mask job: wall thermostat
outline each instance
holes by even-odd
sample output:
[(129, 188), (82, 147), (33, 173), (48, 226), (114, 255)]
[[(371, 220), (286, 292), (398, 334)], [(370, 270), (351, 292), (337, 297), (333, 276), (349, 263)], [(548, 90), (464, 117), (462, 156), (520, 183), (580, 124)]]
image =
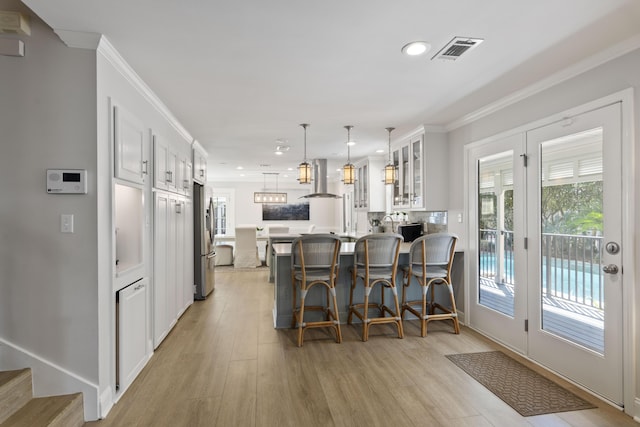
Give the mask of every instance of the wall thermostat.
[(86, 179), (87, 171), (83, 169), (47, 169), (47, 193), (52, 194), (87, 194), (87, 181)]

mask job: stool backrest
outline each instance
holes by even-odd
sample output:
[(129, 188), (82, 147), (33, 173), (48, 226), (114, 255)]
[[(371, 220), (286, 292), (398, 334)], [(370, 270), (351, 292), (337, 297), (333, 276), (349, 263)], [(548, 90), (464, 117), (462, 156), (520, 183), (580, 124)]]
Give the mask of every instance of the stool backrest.
[(334, 270), (339, 266), (341, 239), (337, 236), (333, 234), (311, 234), (307, 235), (303, 235), (293, 240), (291, 248), (292, 260), (292, 269), (329, 269)]
[(386, 233), (367, 234), (356, 241), (354, 251), (354, 265), (359, 268), (391, 268), (395, 269), (397, 267), (400, 245), (403, 240), (402, 236), (398, 234)]
[(422, 236), (414, 241), (410, 248), (410, 262), (413, 267), (425, 272), (428, 274), (429, 270), (434, 270), (436, 268), (445, 269), (447, 278), (450, 274), (451, 268), (457, 240), (457, 236), (450, 233), (436, 233)]

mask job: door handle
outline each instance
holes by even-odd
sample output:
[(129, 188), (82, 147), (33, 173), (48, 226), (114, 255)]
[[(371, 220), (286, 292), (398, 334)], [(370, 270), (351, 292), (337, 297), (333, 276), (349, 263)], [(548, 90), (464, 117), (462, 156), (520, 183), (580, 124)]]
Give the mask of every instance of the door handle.
[(617, 274), (619, 270), (618, 266), (614, 264), (611, 264), (603, 266), (603, 271), (608, 274)]

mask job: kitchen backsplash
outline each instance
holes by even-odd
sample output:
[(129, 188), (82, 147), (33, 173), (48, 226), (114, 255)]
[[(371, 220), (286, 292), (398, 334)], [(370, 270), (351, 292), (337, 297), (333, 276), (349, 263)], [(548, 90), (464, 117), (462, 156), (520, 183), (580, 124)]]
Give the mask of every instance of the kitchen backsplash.
[[(448, 211), (406, 211), (406, 213), (397, 212), (390, 215), (396, 226), (401, 223), (419, 223), (423, 224), (423, 233), (430, 234), (440, 232), (446, 232), (448, 229)], [(389, 216), (383, 212), (369, 212), (368, 217), (369, 225), (372, 227), (378, 225), (382, 226), (384, 222), (389, 220)]]

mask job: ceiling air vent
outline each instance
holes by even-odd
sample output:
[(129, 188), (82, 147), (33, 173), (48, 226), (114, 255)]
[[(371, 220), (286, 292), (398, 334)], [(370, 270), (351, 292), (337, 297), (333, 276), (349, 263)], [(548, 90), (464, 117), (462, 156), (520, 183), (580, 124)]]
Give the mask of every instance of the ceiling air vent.
[(431, 59), (440, 59), (455, 60), (459, 58), (463, 53), (467, 52), (475, 47), (481, 43), (484, 39), (461, 37), (454, 37), (451, 41), (436, 53)]

